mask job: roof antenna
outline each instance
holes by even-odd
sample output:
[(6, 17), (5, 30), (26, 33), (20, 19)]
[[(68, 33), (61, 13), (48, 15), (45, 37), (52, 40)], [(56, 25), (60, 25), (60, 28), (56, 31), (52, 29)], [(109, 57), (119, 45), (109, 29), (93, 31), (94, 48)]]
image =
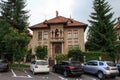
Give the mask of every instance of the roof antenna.
[(69, 19), (72, 19), (71, 14), (70, 15)]

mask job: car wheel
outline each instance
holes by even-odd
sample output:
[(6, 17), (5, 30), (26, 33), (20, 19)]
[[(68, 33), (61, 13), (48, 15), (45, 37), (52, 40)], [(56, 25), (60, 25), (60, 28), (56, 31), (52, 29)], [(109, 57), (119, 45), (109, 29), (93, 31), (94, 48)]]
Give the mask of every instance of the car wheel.
[(99, 71), (97, 75), (99, 79), (104, 79), (105, 77), (106, 76), (102, 73), (104, 72)]
[(63, 73), (64, 77), (68, 77), (68, 75), (67, 71), (63, 71), (65, 72)]

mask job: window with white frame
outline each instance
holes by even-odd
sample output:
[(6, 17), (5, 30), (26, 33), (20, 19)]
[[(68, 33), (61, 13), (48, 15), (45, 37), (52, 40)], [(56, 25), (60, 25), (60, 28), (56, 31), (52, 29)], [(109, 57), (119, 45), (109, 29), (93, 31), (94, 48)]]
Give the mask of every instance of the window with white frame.
[(38, 32), (38, 40), (42, 40), (42, 32)]
[(78, 30), (74, 30), (73, 33), (74, 39), (78, 39)]
[(44, 40), (48, 40), (48, 31), (44, 31), (43, 38)]
[(68, 35), (68, 39), (72, 39), (72, 30), (68, 30), (67, 35)]

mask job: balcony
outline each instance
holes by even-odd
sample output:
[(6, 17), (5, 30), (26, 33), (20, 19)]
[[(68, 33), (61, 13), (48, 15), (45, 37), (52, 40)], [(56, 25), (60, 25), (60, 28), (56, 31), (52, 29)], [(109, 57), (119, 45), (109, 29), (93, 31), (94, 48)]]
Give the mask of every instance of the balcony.
[(64, 37), (51, 37), (50, 40), (50, 42), (64, 42)]

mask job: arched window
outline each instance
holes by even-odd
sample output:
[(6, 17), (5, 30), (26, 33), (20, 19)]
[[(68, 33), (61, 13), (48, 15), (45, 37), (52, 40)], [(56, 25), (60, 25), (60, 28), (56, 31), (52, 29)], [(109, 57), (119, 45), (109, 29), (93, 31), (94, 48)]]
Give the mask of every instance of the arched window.
[(55, 38), (58, 38), (59, 34), (59, 30), (57, 28), (55, 31)]

